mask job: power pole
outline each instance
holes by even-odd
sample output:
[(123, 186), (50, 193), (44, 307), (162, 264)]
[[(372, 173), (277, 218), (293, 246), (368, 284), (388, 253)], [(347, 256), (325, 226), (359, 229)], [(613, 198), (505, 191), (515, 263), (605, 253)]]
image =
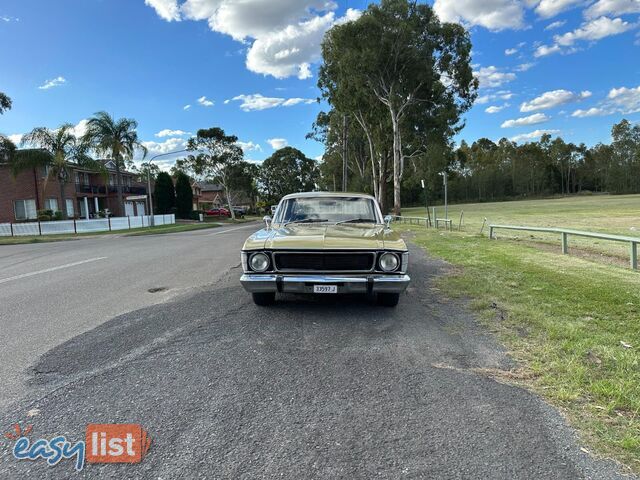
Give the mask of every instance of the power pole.
[(347, 144), (348, 140), (347, 129), (347, 116), (343, 114), (343, 140), (342, 144), (343, 148), (343, 160), (342, 191), (345, 192), (347, 191), (347, 165), (348, 161), (347, 154), (347, 149), (348, 145)]

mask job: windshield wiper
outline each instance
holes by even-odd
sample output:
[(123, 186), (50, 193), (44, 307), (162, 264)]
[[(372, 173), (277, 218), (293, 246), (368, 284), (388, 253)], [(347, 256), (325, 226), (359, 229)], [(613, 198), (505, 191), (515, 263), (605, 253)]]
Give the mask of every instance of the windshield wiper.
[(323, 219), (301, 219), (303, 220), (298, 220), (286, 222), (285, 225), (286, 226), (290, 224), (294, 224), (311, 223), (319, 223), (326, 222), (329, 220)]
[(335, 223), (336, 225), (340, 224), (349, 223), (376, 223), (375, 221), (368, 218), (353, 218), (355, 219), (351, 219), (340, 221)]

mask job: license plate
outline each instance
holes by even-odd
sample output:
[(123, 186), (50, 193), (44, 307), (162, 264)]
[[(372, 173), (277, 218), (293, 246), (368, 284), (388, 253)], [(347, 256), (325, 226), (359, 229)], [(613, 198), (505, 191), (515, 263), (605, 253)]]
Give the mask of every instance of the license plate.
[(337, 292), (337, 286), (335, 285), (314, 285), (314, 293), (331, 294), (336, 294)]

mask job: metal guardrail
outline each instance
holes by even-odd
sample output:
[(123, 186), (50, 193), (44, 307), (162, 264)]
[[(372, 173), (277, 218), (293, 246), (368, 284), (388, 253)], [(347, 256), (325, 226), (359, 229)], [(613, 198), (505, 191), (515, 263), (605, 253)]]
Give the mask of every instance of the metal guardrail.
[(513, 226), (507, 225), (489, 225), (489, 239), (495, 239), (494, 230), (499, 229), (552, 233), (561, 234), (562, 254), (568, 254), (568, 239), (569, 235), (613, 241), (629, 243), (630, 265), (633, 270), (638, 270), (638, 264), (637, 247), (640, 242), (640, 238), (600, 233), (592, 232), (587, 232), (569, 229), (541, 227)]
[(416, 224), (418, 225), (423, 224), (428, 227), (430, 226), (428, 218), (422, 217), (397, 216), (392, 215), (393, 221), (406, 224), (406, 223), (411, 224)]
[[(433, 220), (423, 217), (397, 216), (392, 215), (393, 221), (406, 224), (412, 224), (421, 225), (423, 224), (427, 227), (432, 227), (434, 224), (436, 228), (439, 228), (440, 224), (444, 224), (444, 228), (453, 231), (453, 220), (451, 219), (440, 218), (434, 217)], [(462, 211), (460, 218), (458, 230), (461, 230), (463, 225), (463, 213)], [(435, 208), (434, 210), (434, 214), (435, 216)]]

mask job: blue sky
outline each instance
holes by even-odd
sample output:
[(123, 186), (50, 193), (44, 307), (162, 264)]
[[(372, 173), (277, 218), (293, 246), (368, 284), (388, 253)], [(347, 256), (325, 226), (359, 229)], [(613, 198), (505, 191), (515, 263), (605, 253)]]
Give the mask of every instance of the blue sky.
[[(304, 138), (322, 105), (317, 105), (316, 77), (321, 36), (333, 23), (354, 18), (370, 2), (359, 0), (2, 0), (0, 7), (0, 90), (12, 97), (15, 107), (0, 118), (0, 132), (15, 138), (37, 126), (54, 127), (69, 121), (82, 131), (82, 121), (100, 109), (139, 120), (139, 133), (153, 155), (182, 148), (186, 138), (200, 128), (219, 126), (240, 137), (248, 159), (260, 161), (285, 144), (296, 146), (315, 159), (323, 153), (322, 145)], [(435, 0), (435, 9), (444, 20), (462, 22), (472, 30), (473, 62), (482, 86), (476, 106), (465, 116), (466, 126), (458, 139), (511, 138), (522, 142), (547, 132), (590, 145), (610, 139), (610, 126), (622, 118), (640, 122), (640, 0)]]

